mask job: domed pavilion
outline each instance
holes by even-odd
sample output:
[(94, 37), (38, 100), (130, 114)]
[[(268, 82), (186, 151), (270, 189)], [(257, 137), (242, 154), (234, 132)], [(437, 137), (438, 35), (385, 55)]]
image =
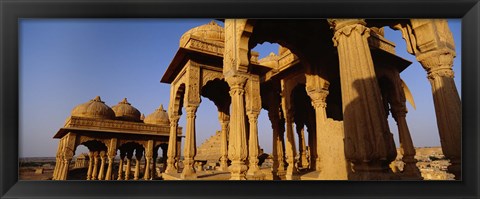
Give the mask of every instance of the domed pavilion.
[[(68, 174), (73, 170), (79, 168), (84, 168), (78, 166), (71, 168), (70, 164), (77, 147), (82, 144), (88, 148), (88, 163), (86, 175), (80, 179), (87, 180), (127, 180), (131, 179), (136, 180), (142, 179), (147, 180), (158, 178), (156, 170), (156, 160), (158, 156), (158, 149), (162, 148), (163, 153), (162, 157), (166, 157), (170, 133), (170, 124), (168, 118), (168, 113), (163, 109), (163, 105), (143, 120), (141, 112), (130, 104), (125, 98), (112, 108), (104, 103), (98, 95), (94, 98), (73, 108), (63, 127), (55, 134), (54, 138), (60, 139), (56, 157), (56, 164), (53, 176), (53, 180), (62, 180), (71, 179)], [(178, 127), (174, 136), (177, 146), (180, 146), (182, 135), (181, 127)], [(163, 158), (164, 162), (165, 166), (167, 158)], [(177, 153), (177, 158), (181, 155)]]

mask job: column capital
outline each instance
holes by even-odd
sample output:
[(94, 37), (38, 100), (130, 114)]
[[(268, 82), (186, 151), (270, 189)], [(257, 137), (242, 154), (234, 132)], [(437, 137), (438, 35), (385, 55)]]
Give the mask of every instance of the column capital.
[(234, 91), (238, 89), (241, 89), (243, 92), (245, 84), (248, 78), (246, 76), (242, 75), (235, 74), (237, 75), (233, 75), (226, 77), (225, 78), (225, 79), (230, 87), (231, 92), (230, 93), (232, 96), (232, 91)]
[(186, 108), (187, 116), (187, 118), (191, 118), (193, 117), (194, 119), (195, 115), (195, 114), (199, 105), (188, 105), (184, 108)]
[(178, 120), (179, 122), (180, 116), (178, 115), (171, 115), (170, 117), (169, 115), (170, 125), (174, 124), (177, 125), (178, 125)]
[(368, 37), (370, 36), (370, 29), (365, 26), (366, 24), (364, 19), (327, 19), (327, 20), (331, 27), (334, 31), (334, 36), (333, 38), (334, 46), (338, 46), (338, 41), (341, 36), (345, 36), (349, 37), (350, 36), (352, 32), (357, 32), (361, 35)]
[(447, 77), (452, 78), (454, 77), (454, 73), (452, 69), (453, 65), (453, 60), (455, 56), (455, 51), (448, 49), (441, 49), (421, 54), (417, 56), (417, 59), (421, 64), (427, 73), (428, 80), (432, 80), (438, 77)]
[(311, 90), (307, 91), (307, 93), (311, 99), (312, 105), (315, 108), (326, 108), (327, 104), (326, 103), (326, 99), (330, 91), (323, 89), (319, 90)]

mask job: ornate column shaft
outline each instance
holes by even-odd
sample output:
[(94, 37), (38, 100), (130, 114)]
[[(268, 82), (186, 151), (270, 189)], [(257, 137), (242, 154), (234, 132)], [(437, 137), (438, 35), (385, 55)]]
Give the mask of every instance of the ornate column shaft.
[(149, 175), (151, 174), (150, 170), (153, 154), (153, 140), (149, 140), (147, 143), (147, 145), (145, 151), (145, 165), (144, 180), (150, 180), (152, 177)]
[(299, 139), (299, 152), (300, 156), (299, 163), (299, 168), (300, 166), (303, 168), (307, 168), (309, 164), (306, 156), (306, 145), (305, 140), (304, 127), (302, 126), (297, 126), (297, 132)]
[(94, 180), (97, 180), (98, 172), (98, 164), (99, 152), (97, 151), (95, 151), (93, 155), (94, 157), (94, 162), (92, 174), (92, 178), (90, 179)]
[(358, 180), (374, 180), (391, 179), (392, 175), (388, 165), (396, 156), (396, 151), (392, 136), (388, 129), (387, 119), (386, 119), (380, 92), (367, 39), (370, 35), (365, 22), (361, 19), (329, 19), (328, 21), (334, 29), (334, 36), (333, 41), (338, 50), (344, 120), (345, 142), (345, 154), (347, 159), (353, 163), (353, 170), (352, 175), (348, 178)]
[(249, 142), (248, 146), (249, 150), (249, 159), (248, 157), (249, 163), (249, 167), (246, 175), (257, 176), (261, 174), (260, 169), (258, 165), (259, 159), (258, 161), (259, 150), (258, 145), (259, 147), (258, 136), (258, 118), (259, 112), (251, 111), (249, 111), (247, 115), (248, 115), (250, 132), (249, 135)]
[(273, 157), (273, 161), (272, 170), (273, 174), (277, 176), (278, 177), (284, 175), (285, 170), (283, 153), (283, 149), (281, 135), (280, 121), (279, 100), (278, 101), (279, 96), (274, 96), (278, 94), (279, 93), (272, 93), (270, 101), (271, 101), (268, 113), (269, 119), (271, 122), (271, 126), (273, 131), (272, 135), (273, 135), (272, 153)]
[(123, 179), (128, 180), (129, 180), (131, 169), (131, 160), (133, 156), (133, 149), (132, 149), (128, 151), (127, 152), (126, 168), (125, 174), (125, 178)]
[(223, 171), (228, 171), (228, 163), (227, 165), (228, 157), (228, 143), (227, 138), (229, 121), (230, 117), (226, 114), (222, 112), (219, 112), (219, 119), (221, 126), (221, 145), (220, 170)]
[(189, 104), (186, 108), (187, 114), (186, 135), (185, 139), (184, 158), (183, 164), (184, 162), (184, 167), (181, 176), (182, 179), (194, 179), (197, 177), (195, 172), (194, 163), (194, 158), (196, 154), (195, 124), (196, 112), (198, 107), (198, 103), (197, 105)]
[(175, 159), (177, 152), (177, 140), (177, 136), (178, 122), (180, 118), (180, 116), (172, 114), (169, 119), (170, 119), (170, 131), (168, 147), (167, 154), (168, 158), (167, 159), (167, 165), (165, 171), (165, 173), (171, 173), (169, 174), (177, 173), (177, 169), (175, 167)]
[(231, 165), (229, 169), (231, 173), (231, 180), (245, 180), (245, 171), (247, 170), (247, 166), (245, 164), (245, 160), (247, 156), (247, 147), (246, 138), (245, 119), (244, 86), (246, 82), (247, 78), (242, 76), (235, 75), (233, 76), (226, 77), (226, 81), (227, 81), (230, 87), (230, 94), (232, 102), (231, 105), (231, 119), (229, 133), (228, 158), (232, 161)]
[(294, 176), (292, 176), (296, 173), (295, 162), (296, 150), (294, 137), (293, 126), (294, 121), (293, 118), (293, 112), (289, 111), (285, 111), (287, 112), (286, 117), (286, 134), (287, 140), (285, 148), (286, 148), (286, 157), (288, 165), (287, 167), (286, 174), (286, 179), (289, 180), (293, 180)]
[(454, 80), (454, 73), (452, 69), (455, 54), (450, 50), (438, 50), (430, 53), (427, 53), (417, 56), (417, 59), (428, 73), (428, 79), (431, 84), (434, 104), (436, 113), (437, 122), (443, 154), (449, 159), (451, 164), (447, 170), (455, 175), (455, 179), (460, 180), (461, 178), (461, 132), (462, 128), (461, 115), (461, 102)]
[(56, 161), (54, 170), (52, 178), (52, 180), (58, 180), (58, 174), (61, 169), (61, 165), (64, 163), (61, 160), (61, 156), (63, 148), (63, 139), (60, 139), (57, 150), (56, 157)]
[(322, 90), (306, 91), (312, 100), (312, 105), (315, 109), (316, 131), (316, 151), (311, 151), (312, 155), (314, 153), (316, 154), (315, 165), (315, 170), (321, 172), (323, 167), (329, 165), (322, 165), (322, 161), (320, 161), (326, 157), (322, 157), (322, 148), (324, 148), (327, 141), (322, 139), (327, 138), (330, 132), (326, 132), (326, 123), (327, 119), (326, 110), (326, 99), (329, 93), (328, 90), (320, 89)]
[(119, 162), (118, 175), (117, 180), (122, 180), (123, 174), (124, 159), (126, 154), (125, 153), (125, 152), (121, 150), (120, 153), (120, 158)]
[(117, 147), (117, 138), (112, 138), (111, 140), (110, 138), (110, 143), (108, 144), (107, 153), (108, 161), (108, 165), (105, 180), (112, 180), (112, 174), (114, 159), (116, 155)]
[(100, 157), (101, 161), (99, 174), (98, 176), (98, 180), (104, 180), (105, 174), (104, 175), (105, 169), (105, 151), (101, 151), (100, 153)]
[(139, 151), (138, 147), (135, 151), (135, 165), (134, 176), (134, 180), (138, 180), (139, 179), (140, 165), (141, 159), (143, 155), (143, 150), (140, 149)]
[(93, 164), (94, 152), (90, 151), (88, 155), (89, 155), (89, 162), (87, 174), (87, 178), (85, 179), (90, 180), (91, 180), (92, 176)]

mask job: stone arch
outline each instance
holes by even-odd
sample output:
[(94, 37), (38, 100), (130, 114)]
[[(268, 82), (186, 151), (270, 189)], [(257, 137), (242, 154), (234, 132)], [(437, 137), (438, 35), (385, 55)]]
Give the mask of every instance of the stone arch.
[(200, 91), (201, 96), (205, 97), (212, 101), (217, 107), (219, 112), (222, 112), (228, 115), (229, 113), (229, 109), (231, 101), (231, 96), (230, 98), (229, 92), (230, 88), (228, 84), (224, 79), (225, 78), (215, 78), (211, 80), (209, 80), (201, 89), (201, 93)]
[(170, 116), (175, 115), (182, 115), (182, 109), (186, 92), (186, 87), (185, 83), (181, 83), (178, 87), (173, 87), (174, 89), (172, 93), (171, 101), (168, 113), (169, 111)]
[(92, 139), (87, 140), (80, 143), (80, 145), (82, 145), (86, 146), (89, 150), (90, 151), (107, 151), (107, 145), (102, 141), (104, 140), (100, 140), (92, 138)]

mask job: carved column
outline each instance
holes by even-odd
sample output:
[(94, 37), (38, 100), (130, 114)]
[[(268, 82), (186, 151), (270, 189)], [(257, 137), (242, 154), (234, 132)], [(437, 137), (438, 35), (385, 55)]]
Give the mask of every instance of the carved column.
[(89, 157), (89, 164), (87, 174), (87, 178), (85, 179), (90, 180), (92, 179), (92, 175), (93, 165), (94, 152), (91, 151), (90, 150), (88, 155)]
[(296, 126), (297, 128), (297, 132), (299, 139), (299, 149), (300, 159), (299, 166), (301, 166), (303, 168), (307, 168), (309, 164), (308, 163), (307, 157), (306, 154), (306, 145), (305, 140), (304, 127), (302, 126)]
[(140, 165), (141, 159), (143, 155), (143, 150), (141, 148), (137, 148), (135, 151), (135, 167), (134, 176), (134, 180), (138, 180), (139, 179)]
[(58, 180), (58, 174), (61, 169), (61, 165), (63, 164), (63, 161), (61, 161), (61, 156), (63, 148), (63, 139), (60, 139), (59, 142), (56, 154), (56, 159), (55, 166), (52, 178), (52, 180)]
[(282, 141), (281, 137), (280, 118), (280, 99), (279, 101), (280, 96), (278, 92), (278, 87), (276, 90), (274, 87), (269, 95), (269, 102), (268, 113), (269, 119), (271, 123), (273, 139), (272, 149), (273, 161), (272, 170), (273, 174), (279, 177), (285, 175), (285, 169), (284, 162)]
[(167, 153), (168, 158), (166, 167), (165, 172), (170, 174), (177, 173), (177, 169), (176, 171), (174, 164), (175, 164), (175, 159), (177, 152), (176, 153), (177, 147), (177, 136), (178, 122), (180, 118), (181, 117), (172, 113), (170, 117), (169, 116), (170, 122), (170, 131), (168, 148)]
[(258, 161), (259, 150), (258, 145), (259, 147), (258, 138), (258, 118), (259, 112), (251, 111), (249, 111), (247, 115), (248, 115), (250, 132), (249, 135), (249, 167), (246, 175), (257, 176), (261, 174), (260, 169), (258, 165), (259, 159)]
[(288, 81), (282, 80), (281, 84), (282, 86), (282, 94), (281, 98), (282, 104), (282, 108), (285, 120), (286, 126), (286, 133), (287, 141), (285, 147), (286, 157), (288, 166), (286, 172), (286, 180), (292, 180), (293, 176), (296, 171), (295, 164), (296, 149), (295, 144), (293, 128), (294, 118), (294, 114), (291, 102), (291, 97), (292, 83)]
[(293, 118), (293, 113), (291, 110), (286, 113), (286, 133), (287, 141), (285, 146), (286, 150), (286, 157), (288, 165), (287, 167), (286, 174), (286, 179), (289, 180), (293, 180), (294, 176), (296, 172), (295, 163), (296, 150), (294, 137), (293, 126), (294, 121)]
[(438, 50), (433, 52), (424, 54), (417, 56), (417, 58), (427, 72), (429, 81), (431, 85), (439, 133), (443, 154), (449, 159), (451, 164), (447, 170), (455, 175), (455, 179), (460, 180), (461, 178), (461, 132), (462, 128), (461, 115), (461, 102), (454, 81), (454, 73), (452, 69), (454, 56), (454, 52), (447, 50)]
[(196, 154), (195, 124), (196, 112), (198, 107), (198, 103), (197, 105), (189, 104), (186, 108), (187, 114), (186, 135), (185, 139), (184, 154), (184, 167), (181, 176), (182, 179), (194, 179), (197, 177), (195, 172), (194, 163), (194, 158)]
[(97, 180), (98, 172), (98, 163), (99, 153), (98, 151), (94, 151), (93, 156), (93, 160), (94, 162), (93, 167), (92, 176), (91, 180)]
[(222, 112), (219, 112), (219, 119), (221, 126), (221, 147), (220, 168), (218, 168), (222, 171), (228, 171), (228, 163), (227, 165), (228, 157), (228, 144), (227, 139), (229, 120), (230, 119), (229, 115), (226, 114)]
[(407, 44), (407, 51), (415, 56), (427, 73), (427, 76), (432, 88), (433, 99), (436, 112), (437, 124), (443, 153), (449, 159), (451, 164), (448, 168), (448, 171), (454, 174), (457, 180), (461, 179), (461, 109), (461, 101), (453, 79), (454, 75), (452, 68), (455, 55), (455, 46), (452, 34), (445, 19), (411, 19), (409, 23), (398, 24), (393, 27), (402, 31), (402, 35)]
[(145, 165), (144, 180), (149, 180), (153, 177), (150, 176), (150, 169), (152, 160), (153, 152), (153, 140), (149, 140), (145, 149)]
[(413, 143), (406, 120), (407, 109), (406, 104), (406, 98), (404, 89), (408, 89), (401, 79), (399, 74), (397, 70), (393, 70), (386, 73), (388, 76), (392, 83), (392, 87), (388, 91), (387, 101), (390, 103), (392, 115), (397, 124), (398, 128), (399, 137), (400, 145), (400, 152), (402, 156), (402, 160), (405, 164), (403, 170), (402, 175), (404, 179), (408, 179), (417, 180), (422, 179), (420, 171), (416, 165), (417, 161), (415, 157), (416, 152)]
[(67, 180), (68, 172), (70, 163), (73, 157), (76, 146), (75, 143), (76, 138), (76, 134), (70, 132), (63, 138), (64, 140), (63, 148), (62, 151), (63, 151), (62, 156), (62, 163), (63, 163), (61, 168), (59, 180)]
[(352, 175), (348, 178), (356, 180), (382, 180), (389, 179), (393, 176), (388, 166), (390, 162), (396, 157), (396, 151), (392, 136), (388, 129), (387, 119), (386, 119), (380, 92), (367, 39), (370, 35), (364, 19), (329, 19), (328, 21), (334, 29), (334, 36), (333, 41), (338, 50), (343, 107), (345, 140), (345, 154), (347, 159), (353, 163), (353, 170)]
[(123, 150), (120, 150), (120, 157), (118, 171), (118, 175), (117, 180), (122, 180), (123, 172), (124, 161), (126, 154), (127, 153)]
[(247, 166), (245, 164), (245, 160), (247, 156), (247, 147), (246, 138), (245, 119), (244, 86), (246, 82), (246, 77), (235, 75), (234, 76), (226, 77), (226, 82), (227, 81), (230, 87), (230, 94), (232, 102), (231, 105), (231, 118), (229, 134), (228, 154), (228, 158), (232, 161), (231, 165), (229, 169), (231, 173), (231, 180), (245, 180), (245, 171), (247, 170)]
[(104, 180), (105, 174), (104, 176), (105, 166), (105, 151), (100, 151), (100, 157), (101, 161), (99, 174), (98, 176), (98, 180)]
[[(157, 151), (153, 151), (153, 156), (151, 174), (151, 178), (154, 179), (158, 177), (156, 170), (157, 167), (156, 164), (158, 156), (158, 148)], [(166, 167), (167, 163), (166, 164), (167, 158), (167, 148), (162, 148), (162, 152), (163, 166), (161, 171), (159, 172), (165, 172)]]
[(111, 141), (110, 142), (107, 149), (108, 150), (107, 154), (108, 160), (108, 166), (106, 174), (105, 180), (111, 180), (113, 179), (112, 174), (114, 159), (116, 155), (117, 147), (117, 138), (113, 138), (109, 140)]
[(125, 175), (125, 180), (129, 180), (131, 169), (131, 160), (133, 156), (133, 149), (129, 149), (127, 152), (126, 168)]

